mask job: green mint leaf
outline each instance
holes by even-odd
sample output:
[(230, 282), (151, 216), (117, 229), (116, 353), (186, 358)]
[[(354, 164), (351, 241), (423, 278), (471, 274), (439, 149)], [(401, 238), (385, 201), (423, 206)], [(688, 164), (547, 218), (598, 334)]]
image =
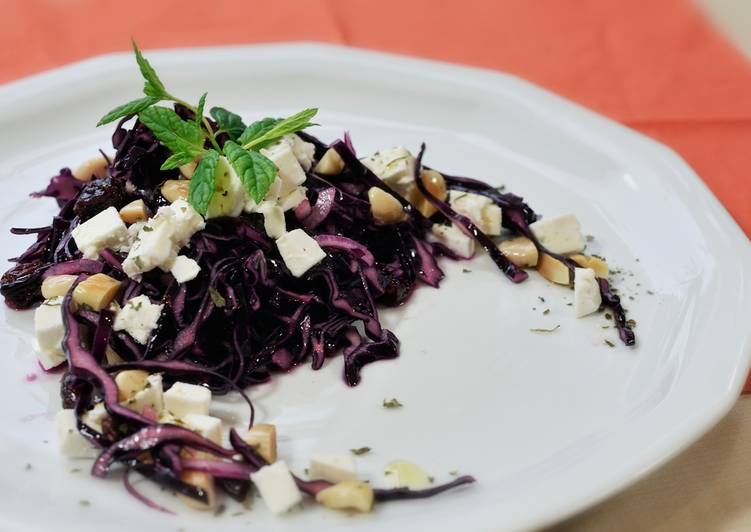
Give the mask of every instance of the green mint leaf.
[(220, 157), (220, 155), (216, 150), (210, 149), (198, 164), (191, 179), (188, 197), (188, 202), (200, 213), (205, 215), (215, 190), (216, 172)]
[(228, 160), (240, 178), (248, 194), (256, 203), (260, 203), (267, 193), (276, 175), (277, 171), (276, 167), (273, 162), (258, 152), (254, 151), (249, 151), (232, 141), (227, 141), (224, 146), (224, 151)]
[(310, 121), (318, 112), (318, 108), (310, 108), (304, 110), (278, 122), (270, 129), (260, 136), (247, 141), (243, 145), (246, 149), (253, 148), (259, 149), (288, 134), (294, 133), (313, 125)]
[(195, 115), (195, 122), (199, 127), (203, 119), (205, 102), (207, 96), (207, 92), (204, 92), (200, 98)]
[(246, 128), (245, 124), (240, 116), (221, 107), (214, 107), (210, 109), (210, 114), (218, 124), (220, 129), (225, 130), (232, 140), (237, 140)]
[(106, 124), (123, 117), (136, 114), (153, 105), (159, 101), (159, 98), (144, 97), (119, 106), (113, 109), (101, 118), (97, 124), (99, 126)]
[(247, 143), (263, 136), (281, 121), (283, 119), (269, 118), (265, 118), (251, 124), (245, 129), (237, 140), (239, 144), (243, 145)]
[(133, 48), (139, 68), (145, 81), (144, 92), (147, 96), (156, 97), (162, 99), (168, 96), (166, 89), (156, 73), (154, 69), (142, 54), (134, 39), (132, 43)]
[(168, 170), (172, 169), (177, 168), (183, 165), (191, 162), (195, 159), (195, 155), (191, 153), (185, 152), (179, 152), (172, 155), (161, 165), (160, 170)]
[(201, 154), (204, 150), (205, 137), (201, 129), (193, 122), (184, 121), (172, 110), (165, 107), (149, 107), (139, 113), (139, 119), (153, 132), (157, 139), (170, 149), (174, 154), (190, 154), (194, 156)]

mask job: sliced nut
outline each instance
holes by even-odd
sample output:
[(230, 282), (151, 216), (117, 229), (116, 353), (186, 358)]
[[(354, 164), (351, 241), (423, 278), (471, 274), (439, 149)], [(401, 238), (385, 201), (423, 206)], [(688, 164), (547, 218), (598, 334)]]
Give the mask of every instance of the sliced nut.
[(321, 175), (337, 175), (341, 173), (344, 168), (345, 164), (343, 160), (336, 150), (329, 148), (320, 160), (315, 167), (314, 172)]
[(88, 306), (97, 312), (110, 304), (116, 296), (121, 286), (120, 282), (105, 274), (99, 273), (91, 276), (78, 284), (74, 290), (73, 295), (73, 299), (76, 303)]
[(146, 388), (149, 372), (142, 370), (122, 370), (115, 377), (115, 382), (118, 388), (119, 394), (119, 401), (124, 402), (135, 396), (135, 394)]
[(126, 223), (130, 224), (139, 221), (147, 220), (149, 216), (148, 211), (144, 202), (142, 199), (138, 199), (122, 207), (119, 212), (121, 219)]
[(538, 272), (547, 280), (554, 283), (564, 285), (570, 285), (570, 271), (567, 266), (560, 261), (547, 254), (543, 253), (539, 258), (539, 261), (537, 267)]
[(90, 181), (94, 176), (98, 178), (106, 177), (109, 164), (101, 154), (86, 161), (76, 168), (73, 172), (74, 177), (78, 180), (83, 181)]
[(582, 255), (583, 254), (577, 254), (569, 256), (571, 259), (583, 268), (589, 268), (595, 271), (596, 276), (600, 278), (607, 278), (609, 274), (609, 268), (606, 262), (598, 257)]
[(328, 508), (342, 510), (354, 510), (365, 513), (370, 512), (373, 506), (374, 500), (374, 494), (372, 488), (367, 484), (363, 482), (354, 480), (347, 480), (324, 489), (317, 493), (316, 498), (317, 502)]
[(190, 180), (166, 180), (160, 190), (163, 197), (171, 203), (179, 199), (187, 199), (190, 184)]
[[(448, 193), (444, 177), (438, 172), (434, 170), (422, 170), (421, 177), (423, 183), (430, 194), (436, 197), (440, 200), (445, 200)], [(407, 200), (426, 217), (430, 217), (438, 211), (422, 194), (417, 187), (413, 184), (408, 193)]]
[(262, 457), (270, 464), (276, 462), (277, 458), (277, 438), (275, 425), (271, 424), (256, 424), (249, 430), (248, 430), (242, 438), (247, 444), (255, 449), (261, 457)]
[(522, 236), (500, 242), (498, 245), (499, 250), (507, 257), (510, 262), (519, 267), (536, 267), (539, 257), (537, 248), (531, 240)]
[(216, 493), (213, 475), (203, 472), (187, 470), (180, 473), (180, 480), (187, 484), (200, 488), (206, 493), (208, 502), (206, 503), (197, 500), (191, 497), (178, 493), (178, 497), (182, 502), (188, 506), (198, 510), (214, 510), (216, 503)]
[(198, 163), (197, 161), (193, 161), (180, 166), (179, 170), (182, 176), (186, 179), (191, 179), (197, 167)]
[(368, 196), (371, 206), (371, 211), (375, 220), (383, 224), (391, 224), (400, 222), (406, 217), (401, 203), (392, 195), (377, 187), (371, 187), (368, 192)]
[(41, 290), (42, 294), (45, 299), (50, 299), (54, 297), (66, 295), (72, 285), (76, 279), (76, 275), (67, 275), (56, 275), (48, 277), (43, 280)]

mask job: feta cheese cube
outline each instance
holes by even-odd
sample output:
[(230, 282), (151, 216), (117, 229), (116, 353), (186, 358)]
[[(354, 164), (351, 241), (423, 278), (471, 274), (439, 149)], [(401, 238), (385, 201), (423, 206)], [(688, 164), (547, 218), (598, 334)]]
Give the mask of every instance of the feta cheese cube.
[(579, 221), (573, 214), (568, 214), (553, 218), (545, 219), (532, 223), (530, 228), (535, 236), (540, 242), (544, 246), (553, 253), (564, 254), (577, 253), (583, 251), (585, 247), (585, 239), (581, 232)]
[(284, 461), (278, 461), (273, 464), (263, 467), (255, 473), (251, 474), (250, 477), (260, 493), (262, 498), (271, 512), (278, 515), (287, 511), (296, 505), (302, 502), (302, 496), (287, 466)]
[(404, 147), (400, 146), (381, 150), (370, 156), (361, 160), (363, 164), (384, 181), (390, 185), (397, 183), (401, 186), (405, 186), (406, 182), (414, 180), (415, 160), (414, 156)]
[(164, 408), (175, 417), (182, 419), (189, 414), (208, 415), (212, 396), (211, 391), (205, 387), (182, 382), (175, 382), (170, 389), (164, 393)]
[(149, 374), (149, 373), (143, 370), (124, 370), (117, 373), (114, 380), (118, 390), (118, 397), (120, 402), (124, 402), (133, 397), (137, 393), (145, 388)]
[(40, 306), (35, 309), (34, 320), (36, 339), (39, 349), (38, 359), (43, 368), (47, 370), (57, 366), (65, 361), (65, 357), (62, 346), (64, 334), (64, 327), (62, 317), (62, 295), (45, 301)]
[(127, 257), (123, 262), (123, 270), (131, 279), (145, 272), (150, 271), (167, 263), (171, 265), (176, 255), (171, 238), (172, 233), (168, 224), (164, 223), (158, 224), (148, 223), (139, 231), (137, 239), (132, 245)]
[(206, 219), (223, 216), (229, 216), (233, 217), (237, 216), (241, 213), (246, 202), (247, 196), (242, 182), (232, 166), (225, 157), (221, 157), (217, 166), (215, 174), (215, 191), (209, 204), (206, 214)]
[(580, 318), (597, 311), (602, 303), (601, 294), (594, 270), (587, 268), (575, 268), (574, 273), (574, 308), (576, 317)]
[(466, 192), (451, 190), (449, 193), (449, 202), (452, 208), (457, 212), (469, 218), (480, 230), (489, 235), (499, 235), (501, 232), (501, 227), (502, 213), (500, 207), (494, 204), (490, 198), (477, 194)]
[[(282, 186), (282, 182), (278, 175), (277, 175), (270, 186), (269, 190), (261, 203), (261, 205), (267, 202), (275, 205), (279, 200)], [(258, 212), (259, 205), (251, 198), (247, 196), (246, 202), (244, 207), (244, 211), (250, 213)]]
[(276, 240), (277, 246), (284, 261), (291, 273), (296, 277), (300, 277), (307, 271), (326, 257), (326, 253), (321, 248), (316, 241), (301, 229), (296, 229), (286, 233)]
[[(172, 234), (171, 238), (174, 245), (180, 248), (184, 247), (195, 233), (205, 228), (205, 220), (186, 200), (180, 199), (173, 202), (170, 206), (160, 208), (160, 211), (165, 208), (165, 216), (172, 219)], [(171, 216), (166, 213), (168, 208)]]
[(455, 225), (436, 225), (432, 225), (431, 232), (436, 241), (442, 244), (458, 256), (464, 258), (471, 258), (475, 252), (475, 243), (473, 239), (467, 235)]
[(127, 241), (128, 237), (128, 229), (120, 217), (118, 210), (114, 207), (109, 207), (73, 229), (71, 233), (79, 249), (85, 258), (96, 259), (102, 249), (109, 248), (115, 249)]
[(307, 189), (304, 187), (297, 187), (285, 196), (279, 199), (279, 205), (281, 209), (285, 212), (289, 210), (297, 207), (302, 201), (306, 199), (306, 193)]
[(117, 312), (113, 328), (116, 332), (124, 330), (140, 344), (145, 345), (148, 341), (152, 332), (157, 326), (164, 305), (152, 303), (146, 295), (139, 295), (129, 300), (120, 311)]
[(348, 480), (357, 480), (357, 471), (355, 461), (351, 455), (337, 454), (327, 455), (319, 454), (313, 456), (310, 461), (309, 470), (309, 475), (311, 479), (318, 480), (325, 480), (336, 483)]
[(194, 279), (200, 271), (200, 267), (196, 261), (183, 255), (179, 255), (175, 259), (171, 268), (170, 271), (180, 285), (181, 284)]
[(264, 202), (258, 207), (258, 212), (262, 213), (264, 218), (264, 228), (268, 236), (275, 239), (281, 237), (286, 231), (286, 223), (283, 209), (277, 205), (266, 202)]
[(283, 139), (284, 142), (290, 145), (292, 151), (299, 163), (305, 171), (310, 170), (315, 154), (315, 145), (311, 143), (304, 141), (296, 134), (285, 135)]
[(218, 445), (221, 445), (222, 433), (222, 424), (221, 419), (212, 416), (197, 414), (191, 414), (189, 413), (182, 418), (185, 427), (197, 433), (203, 437), (212, 441)]
[(286, 190), (291, 190), (295, 187), (304, 183), (306, 178), (305, 172), (295, 156), (291, 147), (287, 142), (281, 142), (266, 148), (260, 150), (262, 154), (272, 161), (278, 169), (278, 174), (282, 182), (282, 191)]
[(242, 437), (243, 441), (256, 450), (260, 456), (264, 458), (269, 463), (274, 463), (277, 459), (277, 444), (276, 427), (272, 424), (254, 424), (252, 428), (247, 431)]
[(101, 402), (95, 404), (93, 408), (89, 410), (82, 415), (82, 421), (88, 426), (94, 430), (101, 433), (102, 431), (102, 423), (109, 415), (103, 403)]
[(60, 451), (62, 454), (71, 458), (95, 458), (98, 454), (99, 450), (78, 431), (77, 423), (74, 409), (64, 409), (57, 413), (55, 419), (56, 432)]
[[(177, 251), (188, 243), (194, 233), (205, 228), (205, 222), (199, 213), (188, 203), (182, 199), (178, 199), (168, 206), (161, 207), (155, 216), (144, 223), (133, 224), (130, 231), (131, 245), (128, 255), (123, 263), (123, 269), (129, 277), (134, 278), (145, 272), (150, 271), (158, 267), (164, 271), (170, 271), (177, 256)], [(133, 237), (133, 226), (137, 230)]]
[(125, 401), (124, 405), (130, 409), (143, 414), (146, 408), (151, 409), (157, 418), (163, 410), (164, 401), (163, 398), (163, 389), (162, 378), (160, 374), (153, 374), (148, 376), (144, 389), (137, 392), (130, 398)]

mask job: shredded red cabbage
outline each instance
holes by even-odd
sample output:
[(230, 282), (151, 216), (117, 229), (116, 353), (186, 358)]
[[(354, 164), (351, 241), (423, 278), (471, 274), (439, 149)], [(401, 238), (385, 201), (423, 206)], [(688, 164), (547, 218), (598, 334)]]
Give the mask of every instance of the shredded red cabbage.
[[(307, 171), (307, 198), (285, 217), (288, 230), (301, 228), (312, 235), (328, 256), (298, 279), (290, 273), (257, 213), (208, 220), (205, 229), (195, 234), (183, 252), (201, 266), (200, 275), (188, 283), (178, 284), (172, 275), (155, 269), (136, 282), (122, 272), (123, 253), (105, 249), (97, 260), (83, 259), (71, 235), (76, 226), (108, 206), (120, 207), (140, 198), (153, 213), (166, 202), (159, 192), (162, 182), (178, 177), (177, 170), (160, 170), (170, 153), (141, 122), (122, 119), (111, 138), (116, 152), (105, 177), (82, 183), (66, 168), (52, 178), (46, 189), (32, 195), (56, 198), (60, 209), (49, 226), (11, 229), (15, 235), (35, 235), (35, 241), (0, 279), (0, 291), (9, 307), (22, 310), (40, 303), (43, 278), (68, 273), (79, 277), (62, 302), (67, 368), (61, 383), (63, 405), (77, 410), (79, 430), (102, 450), (91, 471), (96, 476), (106, 476), (115, 462), (126, 468), (125, 489), (156, 510), (168, 511), (137, 493), (126, 476), (133, 469), (155, 482), (203, 502), (209, 497), (203, 490), (179, 480), (184, 469), (208, 472), (228, 494), (241, 500), (249, 490), (248, 475), (267, 464), (233, 429), (230, 434), (231, 449), (225, 449), (180, 426), (157, 423), (153, 418), (120, 405), (113, 374), (127, 368), (163, 373), (166, 386), (181, 378), (209, 386), (215, 394), (239, 391), (250, 407), (250, 427), (254, 419), (253, 405), (243, 390), (309, 361), (316, 370), (337, 353), (342, 353), (344, 382), (353, 387), (359, 383), (364, 365), (399, 356), (399, 340), (381, 325), (378, 308), (403, 304), (420, 283), (437, 288), (444, 275), (436, 259), (441, 255), (456, 258), (450, 250), (427, 239), (432, 224), (451, 221), (477, 241), (512, 282), (524, 281), (528, 274), (508, 261), (488, 236), (443, 200), (430, 194), (421, 179), (424, 144), (416, 161), (414, 180), (419, 191), (439, 212), (428, 219), (359, 161), (349, 134), (329, 146), (304, 131), (298, 135), (315, 146), (314, 165), (330, 147), (344, 160), (343, 172), (332, 179)], [(113, 312), (73, 308), (72, 293), (76, 283), (95, 273), (105, 273), (121, 280), (124, 286), (116, 302), (121, 305), (141, 293), (165, 306), (159, 325), (147, 345), (141, 345), (123, 331), (113, 331)], [(503, 226), (513, 233), (529, 237), (541, 251), (562, 260), (573, 272), (574, 262), (545, 250), (528, 227), (538, 216), (521, 198), (470, 178), (445, 175), (447, 188), (485, 195), (503, 209)], [(406, 214), (405, 221), (390, 225), (379, 224), (372, 218), (367, 191), (376, 186), (397, 198)], [(605, 279), (598, 279), (605, 306), (613, 311), (622, 342), (633, 346), (635, 339), (620, 302)], [(373, 490), (378, 501), (428, 497), (475, 480), (463, 475), (452, 482), (424, 490)], [(80, 416), (101, 400), (111, 418), (98, 433), (83, 423)], [(325, 481), (308, 481), (294, 477), (299, 489), (312, 496), (332, 484)], [(186, 448), (215, 454), (216, 460), (185, 456)], [(125, 362), (107, 364), (107, 349), (113, 349)], [(178, 105), (177, 113), (191, 119), (192, 112)]]

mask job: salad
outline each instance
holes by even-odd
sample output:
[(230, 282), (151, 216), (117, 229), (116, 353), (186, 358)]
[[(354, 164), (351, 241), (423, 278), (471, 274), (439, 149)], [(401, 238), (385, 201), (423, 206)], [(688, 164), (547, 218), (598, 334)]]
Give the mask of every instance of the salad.
[[(117, 122), (112, 138), (114, 156), (99, 155), (74, 171), (64, 167), (36, 197), (54, 197), (60, 210), (48, 226), (11, 230), (37, 239), (0, 279), (0, 290), (9, 308), (33, 309), (39, 363), (45, 371), (60, 371), (62, 407), (55, 420), (61, 452), (70, 457), (93, 457), (92, 476), (105, 477), (115, 468), (123, 468), (125, 489), (147, 505), (169, 511), (137, 492), (128, 477), (132, 470), (178, 493), (187, 504), (204, 509), (216, 508), (219, 492), (243, 501), (253, 484), (271, 511), (283, 514), (309, 495), (324, 507), (368, 512), (376, 502), (432, 496), (475, 480), (462, 474), (449, 483), (436, 484), (415, 465), (397, 461), (390, 466), (392, 485), (377, 488), (359, 479), (353, 453), (312, 456), (306, 476), (294, 474), (276, 454), (276, 426), (255, 422), (254, 408), (244, 390), (306, 363), (317, 371), (329, 357), (342, 359), (344, 383), (356, 387), (366, 364), (399, 357), (399, 339), (379, 321), (378, 307), (404, 305), (419, 284), (437, 288), (444, 276), (437, 259), (465, 260), (483, 249), (512, 283), (523, 282), (532, 268), (549, 281), (573, 289), (573, 310), (578, 318), (608, 308), (624, 345), (636, 344), (632, 324), (608, 281), (608, 265), (602, 258), (585, 254), (586, 239), (574, 214), (541, 219), (522, 198), (474, 179), (445, 174), (424, 164), (425, 144), (415, 155), (404, 147), (388, 148), (360, 158), (348, 134), (329, 144), (308, 133), (318, 109), (309, 108), (286, 118), (265, 118), (246, 124), (241, 116), (218, 106), (205, 111), (205, 92), (195, 106), (171, 94), (134, 43), (135, 56), (144, 80), (144, 96), (107, 112), (98, 125)], [(213, 395), (240, 393), (250, 408), (248, 428), (224, 430), (222, 420), (209, 414)], [(399, 407), (395, 398), (383, 406)]]

